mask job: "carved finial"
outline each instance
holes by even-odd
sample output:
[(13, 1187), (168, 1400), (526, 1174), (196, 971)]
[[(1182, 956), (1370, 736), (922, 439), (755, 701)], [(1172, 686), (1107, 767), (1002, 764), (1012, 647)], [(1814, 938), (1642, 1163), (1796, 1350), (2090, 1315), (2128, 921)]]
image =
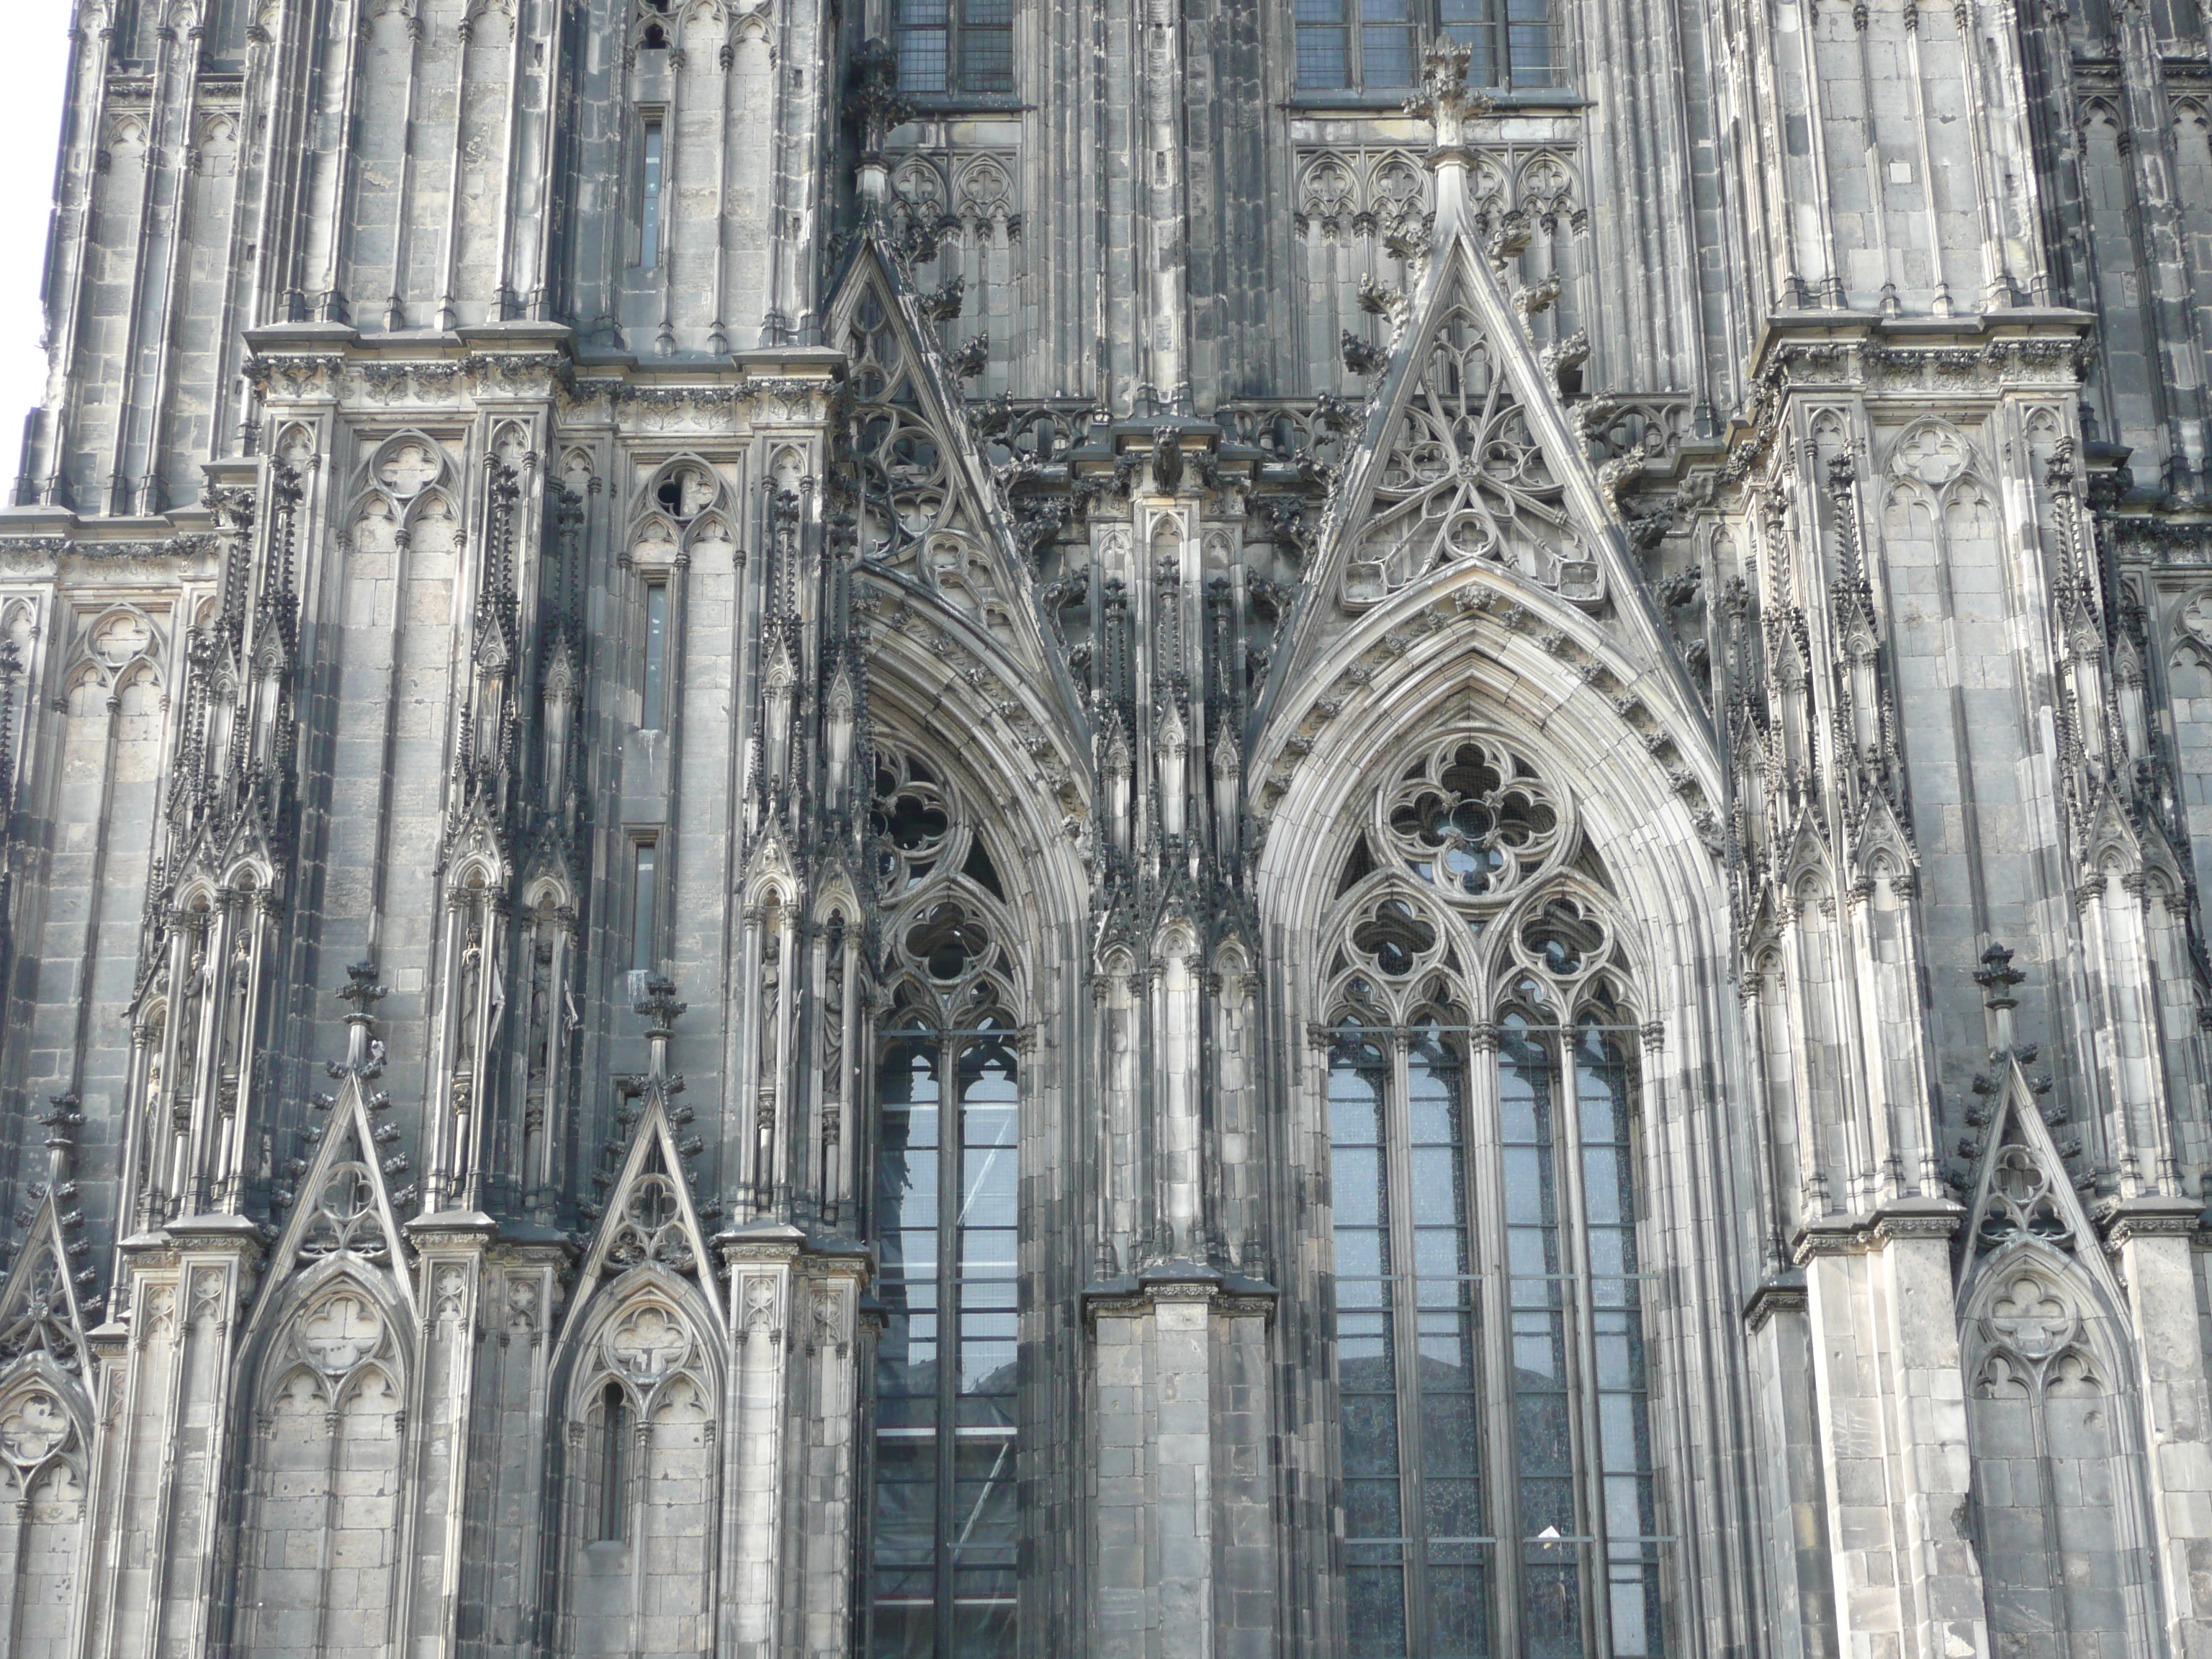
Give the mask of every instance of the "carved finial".
[(48, 1189), (59, 1194), (70, 1181), (76, 1130), (86, 1121), (78, 1109), (81, 1100), (73, 1091), (50, 1097), (50, 1109), (35, 1120), (48, 1131), (45, 1141), (49, 1155)]
[(2027, 977), (2024, 972), (2011, 966), (2014, 952), (2001, 944), (1993, 942), (1982, 954), (1982, 965), (1973, 975), (1975, 981), (1984, 988), (1993, 1049), (2002, 1050), (2013, 1048), (2012, 1012), (2019, 1001), (2012, 991)]
[(910, 116), (910, 107), (899, 95), (897, 52), (888, 41), (871, 37), (853, 60), (852, 83), (844, 102), (845, 112), (860, 128), (858, 181), (864, 214), (873, 216), (881, 211), (888, 190), (888, 173), (884, 152), (890, 133)]
[(675, 1020), (686, 1011), (688, 1005), (676, 1000), (673, 981), (658, 974), (647, 980), (645, 997), (635, 1005), (635, 1012), (647, 1021), (646, 1035), (649, 1044), (649, 1078), (665, 1082), (668, 1079), (667, 1048)]
[(376, 969), (372, 963), (365, 961), (348, 965), (348, 982), (335, 994), (349, 1006), (344, 1017), (349, 1027), (349, 1054), (343, 1068), (359, 1074), (373, 1076), (381, 1062), (382, 1047), (370, 1039), (374, 1005), (389, 994), (387, 987), (376, 982)]
[(1435, 131), (1431, 159), (1442, 153), (1463, 153), (1467, 147), (1466, 122), (1489, 112), (1494, 106), (1488, 95), (1468, 88), (1466, 79), (1472, 56), (1472, 47), (1446, 37), (1436, 40), (1424, 53), (1421, 92), (1406, 100), (1402, 107), (1407, 115), (1431, 122)]

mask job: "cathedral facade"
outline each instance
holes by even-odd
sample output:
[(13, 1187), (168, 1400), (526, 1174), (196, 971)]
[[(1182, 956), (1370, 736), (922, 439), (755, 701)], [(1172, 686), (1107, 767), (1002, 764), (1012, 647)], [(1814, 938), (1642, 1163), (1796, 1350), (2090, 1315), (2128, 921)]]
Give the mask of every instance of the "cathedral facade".
[(2212, 1655), (2212, 975), (2196, 854), (2212, 858), (2212, 26), (2185, 0), (76, 0), (46, 294), (51, 367), (0, 533), (0, 1652), (21, 1659), (2081, 1659)]

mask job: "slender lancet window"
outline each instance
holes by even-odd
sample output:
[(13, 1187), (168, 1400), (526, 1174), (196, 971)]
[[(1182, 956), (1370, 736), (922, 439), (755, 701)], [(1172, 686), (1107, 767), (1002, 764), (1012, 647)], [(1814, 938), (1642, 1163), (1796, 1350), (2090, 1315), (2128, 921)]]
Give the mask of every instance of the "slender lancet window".
[(657, 118), (647, 120), (643, 133), (641, 211), (639, 265), (648, 272), (657, 268), (660, 229), (664, 160), (662, 122)]
[[(1017, 1279), (1019, 1064), (1007, 995), (1008, 961), (965, 878), (936, 867), (947, 826), (933, 836), (892, 842), (891, 857), (931, 888), (890, 928), (893, 1008), (885, 1020), (876, 1073), (878, 1113), (872, 1231), (880, 1253), (885, 1322), (878, 1346), (872, 1590), (872, 1651), (882, 1659), (988, 1659), (1013, 1653), (1016, 1631)], [(895, 815), (923, 768), (892, 757), (878, 782), (878, 816)]]
[(634, 970), (648, 971), (655, 966), (659, 902), (657, 842), (641, 840), (634, 846), (633, 906), (630, 965)]
[(1331, 1142), (1336, 1360), (1344, 1522), (1343, 1595), (1347, 1651), (1365, 1659), (1469, 1659), (1477, 1655), (1644, 1658), (1662, 1654), (1662, 1534), (1649, 1422), (1638, 1236), (1636, 1045), (1626, 958), (1607, 921), (1601, 863), (1582, 838), (1571, 803), (1499, 744), (1461, 738), (1401, 769), (1370, 804), (1373, 819), (1348, 857), (1331, 936), (1327, 1101)]
[(645, 647), (640, 724), (642, 729), (659, 730), (664, 723), (664, 712), (669, 589), (665, 580), (648, 583), (645, 589)]

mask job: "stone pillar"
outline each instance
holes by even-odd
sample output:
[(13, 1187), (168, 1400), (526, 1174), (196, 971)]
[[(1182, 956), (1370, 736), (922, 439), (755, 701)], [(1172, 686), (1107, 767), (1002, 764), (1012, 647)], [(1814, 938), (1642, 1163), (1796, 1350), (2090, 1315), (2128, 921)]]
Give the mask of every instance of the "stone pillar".
[(1965, 1528), (1971, 1470), (1949, 1245), (1960, 1213), (1948, 1200), (1906, 1200), (1877, 1213), (1870, 1224), (1809, 1229), (1797, 1252), (1807, 1273), (1819, 1435), (1826, 1474), (1826, 1524), (1832, 1551), (1836, 1610), (1844, 1659), (1971, 1659), (1990, 1653), (1982, 1574)]
[(451, 1212), (409, 1223), (406, 1230), (416, 1247), (422, 1322), (404, 1431), (400, 1605), (394, 1620), (413, 1659), (436, 1659), (453, 1653), (462, 1636), (458, 1621), (464, 1571), (465, 1516), (472, 1483), (467, 1434), (477, 1396), (477, 1330), (482, 1323), (485, 1252), (497, 1226), (488, 1216)]
[(864, 1498), (857, 1486), (858, 1407), (862, 1380), (858, 1322), (860, 1297), (867, 1285), (868, 1262), (865, 1251), (815, 1247), (796, 1262), (791, 1385), (787, 1395), (785, 1490), (780, 1651), (806, 1659), (831, 1659), (846, 1655), (851, 1633), (854, 1571), (854, 1539)]
[(1814, 1365), (1805, 1286), (1782, 1278), (1762, 1285), (1746, 1316), (1747, 1350), (1764, 1436), (1769, 1515), (1780, 1516), (1768, 1529), (1765, 1544), (1775, 1591), (1774, 1650), (1780, 1659), (1834, 1659), (1838, 1652), (1835, 1569), (1830, 1547), (1828, 1492), (1814, 1408)]
[(1092, 1329), (1097, 1463), (1096, 1527), (1097, 1659), (1216, 1659), (1272, 1653), (1275, 1642), (1272, 1482), (1267, 1459), (1267, 1331), (1273, 1294), (1210, 1268), (1175, 1262), (1091, 1292), (1087, 1308)]
[(2200, 1325), (2190, 1314), (2199, 1305), (2192, 1236), (2197, 1223), (2197, 1205), (2186, 1200), (2138, 1200), (2124, 1206), (2107, 1235), (2107, 1243), (2118, 1250), (2119, 1275), (2127, 1292), (2141, 1377), (2142, 1434), (2166, 1651), (2177, 1656), (2212, 1653), (2212, 1395)]
[(779, 1553), (778, 1523), (783, 1508), (781, 1480), (793, 1263), (805, 1239), (798, 1228), (770, 1222), (723, 1235), (717, 1241), (729, 1273), (728, 1406), (724, 1429), (721, 1651), (732, 1659), (767, 1659), (775, 1648)]
[(231, 1488), (231, 1459), (237, 1454), (234, 1340), (261, 1255), (258, 1230), (241, 1218), (204, 1215), (125, 1242), (125, 1253), (131, 1289), (127, 1352), (107, 1363), (122, 1368), (118, 1401), (99, 1424), (100, 1474), (85, 1536), (92, 1541), (87, 1651), (94, 1656), (146, 1656), (148, 1659), (194, 1659), (227, 1641), (234, 1609), (217, 1595), (225, 1495)]

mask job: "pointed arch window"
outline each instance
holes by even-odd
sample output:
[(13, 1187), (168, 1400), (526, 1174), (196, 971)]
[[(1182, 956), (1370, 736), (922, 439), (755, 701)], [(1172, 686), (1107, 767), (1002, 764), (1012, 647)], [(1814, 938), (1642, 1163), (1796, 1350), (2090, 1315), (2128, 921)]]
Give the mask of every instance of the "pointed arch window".
[(880, 1250), (885, 1320), (877, 1346), (872, 1590), (872, 1652), (884, 1659), (977, 1659), (1014, 1652), (1018, 1522), (1017, 1260), (1018, 1051), (1004, 994), (990, 969), (1005, 960), (986, 925), (969, 905), (944, 898), (922, 903), (895, 929), (894, 958), (904, 973), (877, 1056), (878, 1133), (872, 1227)]
[(1603, 865), (1582, 836), (1573, 800), (1491, 735), (1445, 738), (1383, 780), (1338, 881), (1324, 1006), (1346, 1650), (1364, 1659), (1474, 1659), (1474, 1656), (1645, 1659), (1664, 1653), (1662, 1508), (1652, 1449), (1639, 1231), (1638, 1047), (1625, 961), (1602, 897)]

